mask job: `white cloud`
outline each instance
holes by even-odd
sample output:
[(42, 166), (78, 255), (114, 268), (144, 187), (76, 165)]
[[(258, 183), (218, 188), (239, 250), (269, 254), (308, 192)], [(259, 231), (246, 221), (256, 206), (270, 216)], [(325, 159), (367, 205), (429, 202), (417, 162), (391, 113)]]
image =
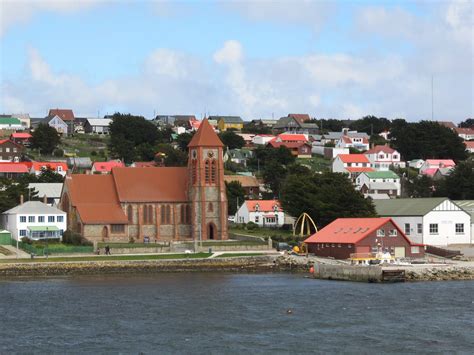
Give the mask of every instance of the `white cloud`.
[(0, 19), (0, 37), (11, 27), (15, 25), (24, 25), (38, 13), (42, 12), (71, 13), (88, 9), (103, 3), (107, 2), (107, 0), (27, 0), (1, 0), (0, 5), (1, 12)]

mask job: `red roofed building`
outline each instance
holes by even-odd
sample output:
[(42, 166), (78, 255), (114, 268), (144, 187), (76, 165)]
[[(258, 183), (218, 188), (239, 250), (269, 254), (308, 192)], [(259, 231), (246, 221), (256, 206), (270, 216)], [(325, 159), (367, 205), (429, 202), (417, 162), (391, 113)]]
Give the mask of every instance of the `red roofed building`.
[(350, 174), (348, 175), (354, 180), (358, 174), (362, 172), (371, 172), (375, 171), (372, 167), (371, 163), (367, 157), (363, 154), (340, 154), (333, 160), (332, 167), (332, 171), (335, 172)]
[(455, 128), (455, 130), (460, 138), (461, 138), (465, 141), (467, 141), (474, 140), (474, 128)]
[(65, 176), (67, 172), (68, 168), (67, 163), (63, 162), (31, 162), (30, 172), (31, 174), (40, 175), (42, 171), (42, 170), (47, 169), (53, 170), (55, 172), (63, 176)]
[(352, 257), (368, 256), (382, 252), (388, 253), (397, 258), (420, 258), (424, 256), (424, 249), (422, 245), (412, 243), (394, 222), (391, 218), (339, 218), (305, 240), (309, 252), (321, 257), (332, 257), (336, 259), (348, 259)]
[(249, 200), (244, 202), (236, 213), (235, 218), (235, 223), (240, 224), (245, 224), (249, 222), (255, 223), (262, 227), (281, 227), (285, 222), (285, 215), (278, 200)]
[(224, 181), (223, 152), (223, 145), (212, 127), (207, 120), (203, 120), (197, 132), (188, 145), (189, 151), (188, 167), (176, 167), (114, 168), (108, 175), (72, 175), (66, 178), (60, 202), (61, 208), (68, 213), (69, 225), (72, 229), (90, 240), (101, 241), (129, 241), (130, 237), (140, 242), (147, 240), (151, 242), (162, 241), (208, 239), (227, 239), (227, 201)]
[(308, 143), (308, 137), (304, 134), (300, 134), (282, 133), (277, 136), (273, 139), (267, 143), (267, 147), (278, 148), (281, 146), (285, 146), (287, 148), (291, 151), (293, 155), (299, 158), (311, 158), (312, 154), (311, 152), (312, 148), (311, 144)]
[(19, 162), (13, 162), (11, 163), (0, 163), (0, 177), (4, 178), (15, 179), (21, 176), (29, 173), (29, 169), (27, 165), (23, 163)]
[(63, 121), (67, 123), (69, 121), (74, 121), (75, 118), (72, 110), (70, 109), (50, 109), (48, 115), (48, 117), (52, 117), (56, 116), (60, 117)]
[(12, 133), (10, 136), (10, 140), (17, 144), (20, 144), (25, 146), (29, 146), (30, 142), (30, 141), (32, 137), (30, 133), (22, 132), (15, 132), (17, 133)]
[(337, 142), (336, 144), (336, 148), (354, 148), (360, 151), (364, 151), (368, 150), (370, 145), (369, 142), (368, 138), (351, 135), (349, 135), (347, 131), (344, 131), (344, 133), (341, 137)]
[(371, 163), (373, 168), (380, 171), (388, 171), (391, 166), (405, 168), (406, 164), (401, 161), (401, 157), (399, 152), (388, 146), (384, 145), (376, 145), (376, 146), (363, 153), (365, 154)]
[(114, 161), (100, 162), (94, 162), (91, 170), (92, 174), (107, 174), (111, 173), (112, 169), (115, 168), (121, 167), (125, 167), (125, 164), (119, 160), (112, 160)]
[(474, 153), (474, 141), (468, 141), (464, 142), (465, 145), (466, 146), (466, 150), (470, 153)]
[(431, 176), (435, 176), (434, 175), (439, 168), (454, 168), (456, 165), (454, 161), (450, 159), (427, 159), (422, 165), (419, 170), (420, 174)]

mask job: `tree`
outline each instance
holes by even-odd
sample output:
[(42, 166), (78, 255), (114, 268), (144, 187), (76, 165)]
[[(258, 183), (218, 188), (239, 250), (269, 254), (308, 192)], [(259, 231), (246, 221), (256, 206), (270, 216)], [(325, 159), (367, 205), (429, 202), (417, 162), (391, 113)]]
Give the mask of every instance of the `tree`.
[[(27, 175), (33, 177), (34, 177), (36, 181), (37, 183), (61, 183), (64, 181), (64, 177), (60, 174), (49, 168), (45, 169), (44, 167), (42, 170), (41, 168), (41, 173), (36, 177), (33, 175)], [(31, 182), (35, 182), (35, 181), (31, 181)]]
[(403, 120), (393, 120), (390, 136), (392, 139), (391, 145), (407, 160), (418, 159), (418, 158), (427, 159), (431, 158), (446, 159), (453, 159), (457, 161), (466, 159), (467, 155), (463, 141), (457, 134), (450, 129), (440, 125), (436, 122), (424, 121), (413, 123), (408, 123)]
[(387, 118), (381, 117), (379, 118), (375, 116), (369, 115), (355, 121), (350, 124), (350, 128), (359, 132), (364, 132), (370, 135), (377, 135), (382, 132), (390, 130), (391, 126), (391, 122)]
[(250, 123), (245, 124), (242, 129), (242, 133), (259, 134), (271, 134), (271, 128), (261, 124), (255, 124), (254, 122), (250, 122)]
[(33, 190), (28, 188), (28, 182), (19, 180), (20, 181), (14, 181), (10, 179), (4, 179), (0, 181), (0, 214), (20, 204), (21, 197), (23, 195), (24, 201), (37, 199), (37, 192)]
[(176, 140), (176, 144), (177, 143), (179, 148), (184, 152), (188, 152), (188, 146), (190, 142), (194, 135), (194, 132), (190, 133), (186, 133), (179, 134)]
[(163, 164), (168, 167), (178, 167), (187, 165), (187, 161), (188, 155), (184, 152), (178, 149), (173, 148), (170, 144), (160, 144), (156, 147), (157, 155), (155, 156), (155, 160), (159, 165)]
[(235, 215), (238, 209), (245, 199), (245, 192), (240, 182), (238, 181), (233, 181), (229, 182), (225, 182), (228, 202), (228, 215)]
[(304, 212), (308, 213), (312, 217), (319, 228), (322, 228), (337, 218), (358, 217), (372, 217), (376, 216), (375, 209), (370, 199), (365, 199), (360, 192), (355, 190), (353, 185), (346, 175), (328, 172), (320, 174), (309, 173), (301, 174), (290, 174), (286, 179), (283, 184), (281, 192), (281, 202), (284, 210), (292, 216), (297, 217)]
[(474, 128), (474, 118), (469, 118), (459, 124), (459, 127), (462, 128)]
[(110, 125), (110, 136), (109, 151), (113, 157), (123, 159), (128, 163), (129, 163), (138, 158), (140, 158), (146, 148), (142, 147), (138, 149), (136, 148), (142, 144), (147, 144), (150, 146), (154, 146), (158, 143), (160, 136), (157, 128), (152, 122), (148, 121), (142, 116), (124, 115), (117, 113), (112, 116), (112, 121)]
[(53, 152), (60, 142), (60, 136), (56, 130), (52, 127), (47, 124), (41, 123), (32, 133), (31, 144), (32, 148), (39, 149), (41, 154), (51, 154)]
[(228, 130), (219, 134), (219, 136), (224, 145), (226, 146), (230, 149), (238, 149), (242, 148), (245, 144), (245, 140), (240, 136), (233, 132)]
[(422, 176), (416, 177), (410, 181), (410, 180), (405, 184), (406, 191), (409, 197), (414, 198), (428, 197), (432, 197), (434, 189), (434, 182), (430, 177), (425, 175), (420, 175)]
[(440, 182), (435, 192), (435, 196), (440, 196), (447, 197), (454, 200), (464, 200), (468, 199), (470, 200), (474, 199), (474, 163), (470, 162), (460, 162), (454, 169), (449, 176)]
[(335, 119), (321, 119), (319, 120), (313, 120), (315, 121), (313, 122), (318, 124), (322, 133), (330, 132), (341, 132), (344, 127), (346, 127), (345, 123), (341, 120)]

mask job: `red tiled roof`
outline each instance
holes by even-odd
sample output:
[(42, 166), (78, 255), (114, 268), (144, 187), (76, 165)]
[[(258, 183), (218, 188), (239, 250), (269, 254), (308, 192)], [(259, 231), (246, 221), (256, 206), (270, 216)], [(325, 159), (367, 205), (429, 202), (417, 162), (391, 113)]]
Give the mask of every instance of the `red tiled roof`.
[(338, 156), (341, 160), (342, 162), (347, 163), (370, 163), (367, 157), (363, 154), (339, 154)]
[(260, 213), (261, 212), (274, 212), (274, 206), (277, 205), (278, 207), (278, 212), (282, 211), (280, 203), (278, 200), (248, 200), (246, 201), (245, 201), (247, 208), (250, 211), (255, 211), (255, 208), (258, 203)]
[(111, 172), (112, 170), (112, 168), (123, 167), (125, 166), (123, 162), (119, 161), (109, 161), (107, 162), (94, 162), (92, 169), (99, 172)]
[(458, 134), (474, 135), (474, 128), (457, 128), (455, 129)]
[(210, 147), (223, 147), (224, 145), (212, 127), (207, 119), (204, 119), (196, 133), (193, 137), (187, 147), (205, 146)]
[(474, 149), (474, 141), (468, 141), (464, 142), (466, 146), (466, 148)]
[(443, 167), (451, 167), (456, 165), (454, 161), (450, 159), (427, 159), (426, 162), (429, 165), (436, 165), (438, 168), (441, 164), (442, 166)]
[(353, 244), (360, 241), (384, 225), (389, 222), (397, 229), (399, 234), (407, 240), (411, 244), (412, 244), (402, 231), (398, 227), (391, 218), (339, 218), (305, 240), (305, 243), (340, 243)]
[(279, 134), (275, 139), (276, 140), (280, 140), (284, 142), (293, 142), (297, 141), (302, 142), (307, 142), (308, 140), (304, 134), (297, 134), (281, 133), (283, 134)]
[(56, 171), (58, 166), (62, 167), (63, 172), (64, 171), (67, 171), (68, 169), (67, 163), (59, 162), (32, 162), (32, 164), (31, 166), (34, 171), (39, 171), (43, 168), (48, 168)]
[(302, 123), (306, 122), (306, 121), (310, 120), (310, 116), (307, 114), (288, 114), (288, 117), (290, 117), (294, 118), (297, 122)]
[(50, 109), (48, 114), (48, 118), (49, 117), (59, 116), (63, 121), (74, 121), (74, 115), (72, 110), (70, 109)]
[(188, 175), (188, 169), (185, 167), (157, 167), (155, 168), (114, 168), (112, 171), (112, 176), (114, 180), (119, 201), (122, 202), (183, 202), (189, 200), (187, 195)]
[(430, 176), (434, 176), (435, 174), (438, 170), (438, 168), (430, 168), (426, 169), (420, 174)]
[(279, 148), (280, 146), (284, 146), (288, 148), (288, 149), (297, 148), (298, 148), (304, 145), (311, 147), (311, 146), (309, 143), (305, 142), (277, 142), (273, 140), (269, 142), (268, 141), (267, 145), (270, 145), (275, 148)]
[(396, 152), (394, 149), (388, 146), (384, 145), (376, 145), (376, 146), (369, 150), (363, 153), (366, 154), (372, 154), (382, 152), (390, 154)]
[(347, 167), (345, 168), (348, 172), (352, 173), (365, 172), (372, 172), (376, 171), (372, 168), (368, 167)]
[(28, 139), (32, 137), (31, 134), (27, 133), (15, 132), (17, 133), (12, 133), (10, 137), (13, 138)]
[(28, 173), (29, 171), (28, 167), (24, 164), (20, 163), (0, 163), (0, 173)]

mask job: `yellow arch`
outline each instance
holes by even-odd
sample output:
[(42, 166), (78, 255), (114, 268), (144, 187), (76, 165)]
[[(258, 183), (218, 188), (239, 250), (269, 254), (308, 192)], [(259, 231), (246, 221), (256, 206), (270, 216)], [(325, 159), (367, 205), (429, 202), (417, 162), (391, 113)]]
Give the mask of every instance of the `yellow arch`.
[[(311, 233), (311, 227), (313, 227), (315, 234), (318, 230), (317, 227), (315, 223), (311, 217), (305, 212), (298, 217), (298, 218), (294, 225), (293, 229), (293, 233), (294, 237), (296, 234), (296, 230), (299, 223), (301, 222), (300, 232), (299, 234), (301, 237), (305, 235), (310, 235)], [(305, 226), (306, 228), (306, 234), (304, 233), (305, 231)]]

